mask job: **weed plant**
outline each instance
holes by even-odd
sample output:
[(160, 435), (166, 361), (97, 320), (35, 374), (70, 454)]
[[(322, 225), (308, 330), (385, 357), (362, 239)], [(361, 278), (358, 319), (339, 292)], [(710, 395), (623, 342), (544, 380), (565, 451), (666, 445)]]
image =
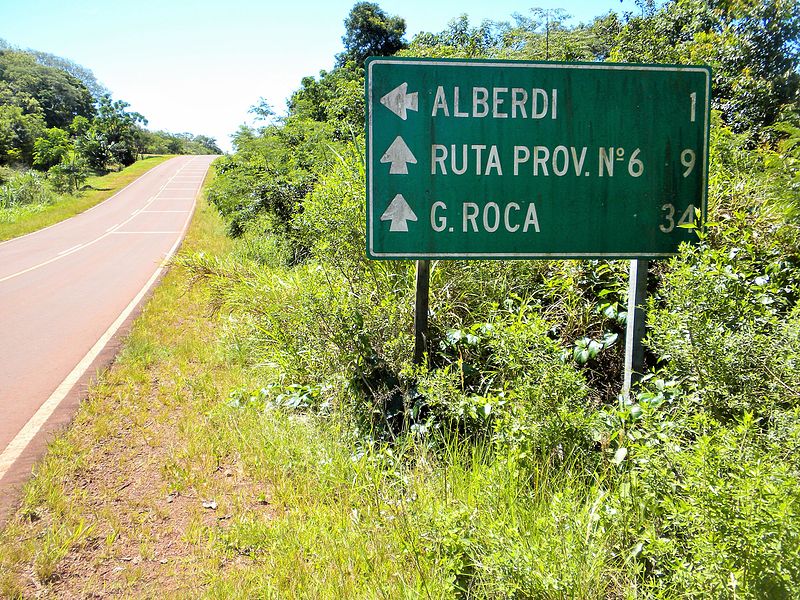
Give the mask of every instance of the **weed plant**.
[[(793, 183), (796, 173), (774, 151), (749, 148), (747, 140), (726, 130), (716, 119), (713, 127), (708, 228), (672, 261), (653, 266), (648, 314), (648, 375), (630, 398), (618, 397), (626, 300), (627, 264), (602, 261), (522, 262), (433, 262), (431, 273), (431, 332), (425, 365), (411, 366), (414, 265), (394, 261), (369, 262), (363, 255), (364, 164), (356, 149), (337, 148), (336, 159), (314, 173), (314, 185), (288, 219), (273, 210), (241, 227), (236, 251), (227, 259), (186, 255), (182, 263), (211, 286), (213, 305), (225, 321), (227, 351), (265, 382), (260, 391), (235, 390), (214, 418), (236, 422), (236, 427), (218, 426), (220, 448), (235, 448), (257, 476), (275, 482), (281, 516), (275, 524), (240, 522), (218, 541), (229, 552), (245, 554), (264, 567), (241, 585), (301, 597), (314, 585), (367, 597), (662, 598), (685, 597), (794, 597), (800, 594), (800, 551), (797, 414), (800, 397), (800, 259)], [(235, 196), (222, 200), (236, 181), (219, 183), (217, 201), (225, 212)], [(369, 592), (353, 583), (361, 577), (370, 582)]]

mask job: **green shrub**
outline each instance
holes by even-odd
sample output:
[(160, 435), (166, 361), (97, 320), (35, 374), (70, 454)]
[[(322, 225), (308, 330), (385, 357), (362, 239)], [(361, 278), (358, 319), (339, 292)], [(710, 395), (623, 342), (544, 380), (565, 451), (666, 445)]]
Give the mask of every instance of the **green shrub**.
[(800, 592), (800, 481), (797, 460), (787, 461), (783, 449), (770, 441), (764, 430), (764, 424), (747, 413), (727, 427), (702, 414), (682, 418), (679, 428), (672, 427), (668, 437), (646, 436), (632, 445), (631, 504), (638, 504), (649, 522), (640, 532), (636, 559), (642, 563), (645, 587), (661, 597), (688, 597), (795, 598)]
[(73, 193), (79, 190), (88, 177), (89, 173), (88, 163), (86, 159), (74, 151), (69, 150), (65, 153), (60, 162), (49, 169), (48, 174), (56, 191), (63, 193)]
[(800, 254), (796, 246), (797, 232), (789, 225), (764, 223), (740, 213), (716, 226), (713, 237), (694, 247), (685, 247), (671, 264), (672, 270), (665, 275), (658, 293), (650, 300), (648, 344), (666, 363), (673, 376), (684, 381), (689, 388), (696, 390), (706, 406), (720, 419), (738, 418), (748, 411), (763, 417), (792, 399), (785, 391), (800, 387), (800, 371), (787, 359), (793, 345), (786, 323), (787, 315), (800, 297)]
[(39, 204), (48, 204), (53, 202), (55, 198), (47, 184), (45, 176), (33, 171), (26, 171), (12, 177), (5, 183), (0, 186), (0, 207), (7, 208)]

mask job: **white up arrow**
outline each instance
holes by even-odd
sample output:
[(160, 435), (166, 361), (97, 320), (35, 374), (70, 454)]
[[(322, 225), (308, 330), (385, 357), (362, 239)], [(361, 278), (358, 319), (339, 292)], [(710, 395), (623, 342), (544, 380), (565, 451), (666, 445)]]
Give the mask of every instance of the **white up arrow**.
[(395, 232), (408, 232), (408, 226), (407, 221), (411, 221), (416, 222), (418, 219), (414, 212), (401, 194), (397, 194), (389, 205), (385, 212), (379, 217), (383, 221), (391, 220), (390, 231)]
[(408, 83), (404, 82), (399, 86), (388, 93), (381, 98), (380, 102), (390, 110), (405, 121), (407, 117), (407, 110), (418, 111), (418, 93), (416, 92), (409, 94), (407, 92)]
[(386, 151), (380, 160), (381, 163), (391, 163), (389, 174), (408, 174), (408, 170), (407, 163), (416, 164), (417, 160), (402, 138), (398, 136)]

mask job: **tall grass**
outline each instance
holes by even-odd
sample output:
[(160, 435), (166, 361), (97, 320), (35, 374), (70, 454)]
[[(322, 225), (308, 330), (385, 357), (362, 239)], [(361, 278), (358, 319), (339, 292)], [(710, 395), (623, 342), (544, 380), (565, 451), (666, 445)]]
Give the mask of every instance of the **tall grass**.
[(609, 516), (607, 480), (600, 476), (589, 477), (569, 461), (556, 465), (544, 460), (531, 472), (484, 446), (465, 443), (456, 437), (429, 439), (424, 443), (407, 436), (399, 445), (366, 445), (349, 437), (335, 422), (267, 408), (255, 403), (242, 406), (221, 405), (208, 424), (213, 447), (224, 456), (235, 455), (243, 460), (250, 478), (270, 484), (272, 519), (238, 518), (228, 530), (213, 536), (218, 547), (231, 556), (246, 556), (250, 562), (245, 571), (217, 578), (211, 586), (210, 597), (274, 595), (287, 598), (390, 598), (427, 597), (604, 598), (622, 596), (632, 585), (624, 569), (628, 549), (623, 529), (615, 526)]

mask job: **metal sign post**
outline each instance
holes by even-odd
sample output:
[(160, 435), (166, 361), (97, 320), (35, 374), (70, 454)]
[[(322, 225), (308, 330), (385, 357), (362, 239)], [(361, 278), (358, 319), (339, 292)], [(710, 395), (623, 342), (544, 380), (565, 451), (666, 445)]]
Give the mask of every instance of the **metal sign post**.
[(644, 303), (646, 299), (649, 260), (631, 260), (630, 267), (629, 290), (628, 295), (625, 352), (624, 361), (623, 396), (627, 398), (630, 393), (632, 385), (641, 378), (644, 360), (644, 352), (643, 341), (645, 333), (645, 320)]
[(414, 318), (415, 340), (413, 360), (414, 364), (421, 365), (427, 352), (428, 328), (429, 292), (429, 284), (430, 262), (426, 260), (418, 260), (416, 266), (417, 270), (416, 275), (415, 307)]

